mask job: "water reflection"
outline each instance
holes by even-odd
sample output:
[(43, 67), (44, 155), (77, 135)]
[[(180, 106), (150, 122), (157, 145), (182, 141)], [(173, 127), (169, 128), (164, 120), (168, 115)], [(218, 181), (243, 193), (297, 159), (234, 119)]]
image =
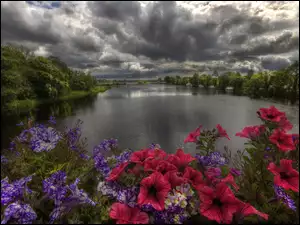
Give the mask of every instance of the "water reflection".
[[(221, 94), (217, 91), (213, 89), (206, 91), (204, 89), (178, 86), (158, 85), (131, 85), (133, 86), (114, 88), (97, 96), (64, 102), (43, 105), (33, 112), (38, 121), (42, 121), (47, 120), (50, 115), (55, 115), (58, 119), (59, 128), (62, 129), (66, 126), (70, 126), (75, 123), (78, 118), (84, 121), (82, 128), (84, 136), (88, 137), (89, 149), (98, 144), (102, 139), (111, 137), (119, 139), (121, 146), (125, 148), (139, 149), (149, 145), (152, 142), (158, 143), (168, 152), (174, 152), (176, 148), (183, 145), (183, 141), (188, 132), (194, 129), (197, 125), (201, 124), (207, 128), (212, 128), (219, 123), (223, 125), (227, 130), (231, 137), (232, 141), (222, 140), (217, 145), (227, 144), (230, 148), (237, 149), (243, 148), (244, 139), (239, 138), (234, 136), (235, 133), (241, 130), (244, 126), (257, 124), (261, 121), (256, 117), (256, 110), (261, 107), (267, 107), (273, 104), (281, 110), (285, 111), (288, 117), (294, 125), (293, 131), (298, 132), (299, 126), (299, 110), (298, 106), (291, 106), (279, 103), (275, 103), (259, 100), (253, 100), (244, 96), (236, 96)], [(1, 132), (2, 146), (8, 145), (8, 138), (17, 132), (15, 126), (20, 120), (22, 116), (10, 116), (5, 119), (2, 117), (1, 129), (7, 132)], [(193, 152), (196, 147), (192, 144), (187, 144), (184, 149), (189, 152)]]

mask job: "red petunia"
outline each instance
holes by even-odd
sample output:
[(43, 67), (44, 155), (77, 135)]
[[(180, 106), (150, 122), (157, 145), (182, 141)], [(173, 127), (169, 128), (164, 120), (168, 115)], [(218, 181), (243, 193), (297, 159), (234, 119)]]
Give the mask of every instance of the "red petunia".
[(285, 116), (285, 114), (284, 112), (280, 112), (278, 109), (273, 106), (269, 107), (271, 108), (260, 108), (258, 112), (257, 110), (257, 113), (261, 119), (273, 122), (278, 122), (280, 121), (282, 116)]
[(138, 204), (141, 205), (149, 204), (155, 209), (159, 211), (165, 210), (164, 209), (164, 203), (169, 191), (171, 190), (171, 186), (167, 179), (160, 173), (158, 172), (154, 172), (149, 176), (143, 179), (140, 184), (140, 191), (138, 197)]
[(184, 143), (191, 142), (197, 142), (197, 137), (200, 136), (200, 130), (202, 126), (201, 124), (197, 129), (190, 133), (188, 135), (184, 141)]
[(270, 142), (274, 144), (281, 150), (285, 152), (287, 151), (294, 150), (295, 150), (295, 145), (293, 141), (293, 138), (291, 134), (287, 134), (283, 131), (279, 129), (275, 129), (269, 138)]
[(177, 171), (177, 167), (174, 165), (166, 161), (160, 161), (157, 166), (156, 168), (156, 172), (157, 171), (163, 174), (163, 175), (170, 171)]
[(153, 149), (155, 150), (150, 150), (148, 153), (148, 157), (151, 158), (160, 159), (164, 159), (167, 155), (167, 153), (161, 149)]
[(268, 214), (263, 213), (254, 208), (253, 206), (248, 203), (243, 203), (245, 202), (240, 201), (240, 204), (239, 209), (237, 213), (240, 216), (244, 217), (252, 215), (257, 215), (265, 219), (266, 220), (268, 220)]
[(157, 159), (151, 158), (153, 159), (149, 159), (145, 161), (144, 166), (144, 170), (147, 171), (152, 171), (150, 172), (156, 171), (156, 169), (158, 165), (162, 160), (161, 159)]
[(109, 181), (117, 180), (121, 174), (128, 165), (130, 163), (126, 162), (121, 164), (117, 167), (113, 168), (108, 178), (106, 179)]
[(189, 154), (185, 154), (183, 150), (182, 149), (178, 149), (175, 154), (176, 155), (169, 155), (168, 159), (166, 160), (172, 164), (174, 164), (178, 169), (178, 171), (183, 173), (185, 169), (186, 165), (187, 167), (189, 163), (195, 160), (196, 159)]
[(219, 178), (221, 175), (221, 170), (220, 168), (216, 168), (212, 167), (212, 168), (207, 169), (204, 173), (207, 179), (206, 182), (209, 184), (215, 184), (219, 182), (220, 178)]
[(142, 149), (144, 150), (137, 151), (132, 153), (130, 157), (130, 161), (138, 164), (143, 164), (146, 159), (148, 159), (149, 155), (148, 154), (150, 150), (148, 149)]
[(278, 123), (279, 128), (285, 131), (288, 131), (292, 129), (293, 127), (293, 126), (286, 117), (287, 116), (282, 116), (279, 122)]
[(233, 176), (230, 172), (226, 177), (221, 180), (221, 182), (225, 182), (224, 183), (232, 185), (232, 186), (237, 192), (239, 189), (239, 188), (237, 184), (236, 184)]
[(262, 134), (265, 130), (265, 126), (264, 125), (260, 125), (258, 126), (248, 126), (244, 128), (243, 129), (241, 132), (236, 133), (236, 136), (247, 138), (252, 139), (250, 140), (254, 140)]
[(285, 189), (290, 189), (296, 192), (299, 192), (299, 172), (292, 168), (292, 160), (285, 159), (281, 159), (280, 162), (280, 167), (277, 167), (273, 162), (269, 164), (267, 169), (275, 175), (274, 178), (274, 183), (279, 186)]
[(226, 137), (229, 141), (230, 139), (225, 129), (219, 124), (218, 123), (216, 127), (218, 131), (218, 136), (221, 137)]
[(218, 183), (215, 190), (207, 186), (201, 188), (198, 191), (199, 198), (201, 202), (200, 207), (200, 214), (208, 218), (208, 219), (217, 221), (219, 223), (232, 223), (233, 214), (239, 210), (239, 200), (235, 198), (234, 194), (232, 192), (228, 186), (224, 183)]
[(116, 223), (119, 224), (148, 224), (149, 222), (149, 217), (147, 213), (143, 212), (138, 208), (132, 208), (124, 204), (120, 203), (113, 203), (109, 214), (110, 218), (117, 220)]
[(139, 176), (141, 174), (143, 170), (143, 166), (141, 164), (137, 164), (133, 166), (133, 168), (128, 169), (128, 173), (134, 174), (135, 176)]
[(195, 187), (199, 185), (199, 184), (203, 184), (204, 183), (203, 176), (201, 172), (194, 169), (190, 167), (186, 167), (185, 170), (183, 177), (184, 178), (185, 178)]
[(176, 187), (181, 185), (182, 184), (187, 183), (187, 179), (179, 175), (181, 175), (181, 174), (175, 171), (171, 171), (167, 172), (164, 176), (166, 181), (167, 179), (171, 186), (171, 188), (176, 188)]

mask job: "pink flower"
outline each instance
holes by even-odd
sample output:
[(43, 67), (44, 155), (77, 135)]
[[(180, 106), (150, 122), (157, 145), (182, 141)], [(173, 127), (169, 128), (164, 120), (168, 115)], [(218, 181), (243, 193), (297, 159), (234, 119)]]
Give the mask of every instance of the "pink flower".
[(127, 166), (128, 164), (128, 162), (126, 162), (119, 165), (119, 166), (114, 168), (111, 172), (108, 178), (106, 179), (109, 181), (117, 180)]
[(191, 142), (197, 142), (197, 137), (200, 136), (200, 130), (202, 126), (201, 124), (197, 129), (190, 133), (189, 134), (184, 141), (184, 143)]
[(218, 123), (216, 127), (218, 131), (218, 136), (221, 137), (226, 137), (229, 141), (230, 139), (225, 129), (219, 124)]
[(269, 107), (271, 108), (260, 108), (258, 112), (257, 110), (257, 113), (261, 119), (266, 120), (272, 122), (279, 122), (281, 120), (282, 116), (286, 116), (284, 115), (286, 114), (280, 111), (276, 108), (273, 106)]
[(272, 134), (269, 138), (270, 142), (274, 144), (282, 151), (287, 152), (285, 151), (295, 150), (295, 145), (293, 140), (293, 136), (291, 134), (287, 134), (283, 131), (279, 129), (275, 129)]
[(236, 136), (247, 138), (252, 139), (250, 140), (254, 140), (262, 134), (265, 130), (265, 126), (264, 125), (260, 125), (258, 126), (248, 126), (244, 128), (243, 129), (241, 132), (236, 133)]

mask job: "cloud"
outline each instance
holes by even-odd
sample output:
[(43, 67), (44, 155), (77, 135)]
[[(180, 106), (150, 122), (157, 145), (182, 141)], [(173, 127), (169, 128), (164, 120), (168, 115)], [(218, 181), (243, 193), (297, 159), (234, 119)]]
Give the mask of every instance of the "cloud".
[(273, 70), (286, 66), (299, 58), (299, 2), (183, 2), (166, 2), (108, 1), (90, 2), (62, 1), (47, 1), (9, 2), (1, 1), (1, 43), (16, 43), (24, 45), (37, 54), (57, 56), (73, 68), (89, 70), (94, 74), (126, 74), (131, 73), (138, 76), (145, 75), (157, 75), (169, 73), (211, 72), (216, 68), (219, 72), (233, 70), (244, 72), (252, 68), (257, 71), (266, 69)]

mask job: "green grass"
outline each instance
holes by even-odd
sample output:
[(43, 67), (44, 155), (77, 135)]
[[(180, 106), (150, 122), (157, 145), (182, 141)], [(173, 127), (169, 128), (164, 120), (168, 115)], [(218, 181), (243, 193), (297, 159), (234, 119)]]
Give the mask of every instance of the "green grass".
[(56, 99), (42, 99), (38, 100), (36, 99), (16, 100), (9, 103), (8, 103), (7, 107), (7, 111), (10, 112), (25, 112), (35, 108), (36, 107), (40, 104), (46, 103), (50, 103), (52, 102), (69, 100), (74, 99), (82, 98), (91, 95), (95, 95), (99, 93), (102, 93), (111, 88), (108, 86), (96, 86), (96, 87), (89, 91), (73, 91), (66, 95), (60, 97)]

